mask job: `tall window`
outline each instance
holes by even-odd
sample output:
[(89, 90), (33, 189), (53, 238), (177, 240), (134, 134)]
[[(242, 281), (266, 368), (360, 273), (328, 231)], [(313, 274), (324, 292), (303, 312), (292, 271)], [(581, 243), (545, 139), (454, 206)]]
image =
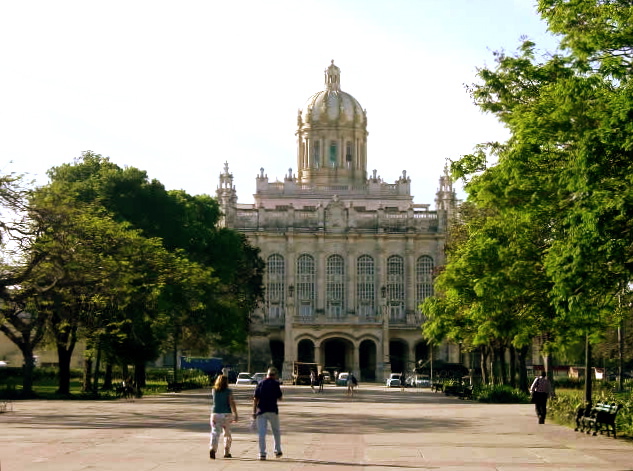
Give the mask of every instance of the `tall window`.
[(348, 168), (351, 167), (352, 161), (352, 143), (349, 141), (347, 141), (346, 146), (346, 164)]
[(404, 259), (400, 256), (395, 256), (388, 257), (387, 264), (387, 299), (389, 310), (390, 320), (395, 321), (401, 321), (405, 319), (405, 287), (404, 264)]
[(372, 257), (364, 254), (357, 259), (357, 284), (356, 288), (357, 296), (357, 316), (366, 318), (375, 316), (375, 274), (374, 261)]
[(330, 142), (329, 155), (329, 163), (330, 167), (336, 167), (337, 165), (337, 143), (336, 141), (332, 141)]
[(314, 166), (315, 168), (319, 168), (321, 164), (320, 161), (321, 159), (320, 142), (319, 140), (315, 140), (313, 146), (313, 158)]
[(266, 295), (268, 316), (271, 320), (283, 317), (284, 305), (285, 267), (285, 262), (283, 257), (278, 254), (273, 254), (268, 257), (267, 264), (267, 272)]
[(419, 257), (416, 263), (416, 308), (418, 308), (425, 298), (433, 295), (433, 274), (434, 266), (433, 259), (429, 256), (424, 255), (424, 256)]
[(326, 310), (329, 317), (341, 318), (343, 315), (345, 299), (344, 286), (344, 259), (339, 255), (333, 255), (327, 258), (326, 267)]
[(312, 317), (314, 314), (315, 292), (315, 262), (313, 257), (304, 253), (297, 260), (296, 282), (297, 286), (296, 293), (299, 312), (299, 316), (304, 317)]

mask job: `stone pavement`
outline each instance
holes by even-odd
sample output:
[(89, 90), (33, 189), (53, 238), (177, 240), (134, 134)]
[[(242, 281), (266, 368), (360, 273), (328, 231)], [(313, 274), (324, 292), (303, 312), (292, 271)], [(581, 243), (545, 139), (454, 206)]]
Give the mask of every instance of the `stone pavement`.
[(538, 425), (531, 405), (488, 405), (459, 400), (425, 390), (387, 389), (381, 386), (362, 385), (353, 400), (345, 396), (344, 389), (329, 385), (322, 394), (313, 394), (309, 387), (284, 386), (285, 399), (280, 405), (281, 411), (283, 459), (270, 458), (272, 439), (269, 434), (269, 460), (259, 462), (256, 435), (248, 431), (253, 387), (234, 387), (241, 417), (233, 429), (232, 459), (210, 460), (208, 455), (209, 415), (209, 393), (201, 391), (188, 391), (147, 397), (133, 401), (15, 401), (12, 412), (0, 414), (0, 471), (89, 471), (247, 470), (251, 469), (290, 470), (310, 468), (328, 470), (404, 470), (515, 471), (540, 469), (547, 470), (633, 470), (633, 444), (619, 439), (588, 436), (554, 424)]

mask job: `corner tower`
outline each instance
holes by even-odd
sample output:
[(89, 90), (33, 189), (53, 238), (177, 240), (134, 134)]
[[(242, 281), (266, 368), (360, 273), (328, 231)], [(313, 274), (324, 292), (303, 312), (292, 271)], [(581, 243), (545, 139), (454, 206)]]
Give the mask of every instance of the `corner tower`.
[(340, 89), (340, 68), (336, 66), (333, 61), (325, 71), (325, 89), (311, 96), (298, 114), (298, 128), (296, 134), (298, 138), (298, 179), (300, 183), (330, 187), (336, 185), (365, 186), (367, 181), (367, 159), (366, 155), (367, 137), (367, 123), (366, 112), (355, 98)]

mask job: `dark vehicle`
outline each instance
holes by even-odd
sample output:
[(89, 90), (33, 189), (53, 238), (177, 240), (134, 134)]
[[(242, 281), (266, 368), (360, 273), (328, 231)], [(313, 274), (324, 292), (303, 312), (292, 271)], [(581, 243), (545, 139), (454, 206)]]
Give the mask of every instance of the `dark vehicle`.
[(293, 366), (292, 383), (294, 385), (310, 385), (310, 380), (311, 370), (318, 374), (319, 368), (318, 364), (314, 363), (294, 362)]
[[(197, 369), (211, 376), (215, 376), (221, 373), (224, 367), (222, 358), (201, 358), (180, 356), (180, 369)], [(233, 379), (229, 375), (229, 380)]]

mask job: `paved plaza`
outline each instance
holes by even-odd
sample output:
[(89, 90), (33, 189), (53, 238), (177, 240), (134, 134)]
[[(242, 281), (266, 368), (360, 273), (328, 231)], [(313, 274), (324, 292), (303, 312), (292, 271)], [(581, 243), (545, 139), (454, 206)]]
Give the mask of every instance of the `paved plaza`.
[[(512, 471), (541, 469), (546, 470), (633, 470), (633, 444), (619, 439), (588, 436), (554, 424), (538, 425), (532, 405), (489, 405), (460, 400), (425, 390), (404, 390), (362, 385), (354, 399), (346, 398), (344, 389), (329, 385), (322, 394), (313, 394), (309, 387), (284, 386), (285, 399), (281, 404), (283, 458), (258, 461), (257, 436), (248, 430), (253, 387), (234, 387), (241, 420), (233, 428), (232, 459), (209, 460), (208, 449), (210, 400), (208, 392), (198, 390), (152, 396), (133, 401), (15, 401), (11, 412), (0, 414), (0, 471), (87, 471), (248, 470), (252, 469), (289, 470), (301, 469), (344, 470), (407, 470)], [(272, 447), (272, 438), (269, 434), (269, 454)]]

